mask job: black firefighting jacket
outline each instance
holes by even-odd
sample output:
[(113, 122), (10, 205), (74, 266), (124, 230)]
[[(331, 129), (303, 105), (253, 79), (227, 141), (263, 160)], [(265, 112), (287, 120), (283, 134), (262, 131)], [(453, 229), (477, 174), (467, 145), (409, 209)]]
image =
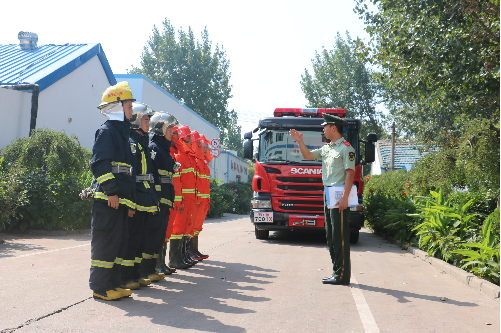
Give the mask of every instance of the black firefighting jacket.
[(155, 178), (156, 190), (160, 198), (160, 204), (172, 208), (174, 201), (174, 187), (172, 182), (173, 178), (174, 170), (173, 170), (175, 162), (170, 153), (171, 140), (169, 141), (162, 136), (154, 135), (149, 146), (153, 163), (153, 174)]
[(107, 201), (108, 196), (118, 195), (119, 199), (119, 204), (128, 206), (129, 208), (134, 209), (135, 192), (134, 171), (132, 167), (134, 161), (129, 142), (130, 124), (128, 121), (107, 120), (100, 129), (96, 131), (91, 164), (90, 163), (91, 170), (96, 180), (96, 191), (94, 197), (95, 201), (103, 200)]
[(151, 155), (148, 147), (149, 143), (149, 138), (147, 132), (145, 135), (141, 135), (134, 130), (131, 130), (130, 139), (129, 139), (134, 157), (134, 166), (136, 177), (136, 196), (135, 207), (137, 211), (156, 212), (158, 209), (157, 201), (158, 202), (155, 186), (154, 178), (152, 172), (152, 164)]

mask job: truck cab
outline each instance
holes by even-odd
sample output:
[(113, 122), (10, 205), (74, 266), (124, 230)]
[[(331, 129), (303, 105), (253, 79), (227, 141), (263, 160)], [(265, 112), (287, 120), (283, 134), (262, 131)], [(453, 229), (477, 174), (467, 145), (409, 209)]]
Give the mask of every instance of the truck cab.
[[(322, 161), (304, 160), (297, 143), (289, 134), (289, 129), (295, 129), (303, 133), (303, 140), (309, 150), (318, 149), (329, 142), (323, 135), (323, 112), (346, 118), (346, 112), (342, 109), (298, 109), (276, 108), (273, 117), (261, 119), (256, 130), (244, 134), (244, 158), (255, 161), (255, 174), (252, 181), (252, 187), (254, 192), (250, 217), (255, 229), (256, 239), (267, 239), (270, 231), (291, 230), (298, 228), (309, 228), (324, 229), (324, 188), (322, 182)], [(375, 153), (374, 142), (378, 141), (376, 134), (369, 134), (366, 141), (359, 140), (360, 119), (345, 119), (346, 123), (343, 130), (343, 136), (355, 149), (356, 162), (354, 184), (357, 189), (359, 204), (350, 208), (350, 242), (358, 243), (359, 231), (364, 222), (363, 194), (364, 184), (362, 176), (362, 165), (373, 162)], [(361, 159), (360, 148), (361, 143), (365, 143), (365, 160)]]

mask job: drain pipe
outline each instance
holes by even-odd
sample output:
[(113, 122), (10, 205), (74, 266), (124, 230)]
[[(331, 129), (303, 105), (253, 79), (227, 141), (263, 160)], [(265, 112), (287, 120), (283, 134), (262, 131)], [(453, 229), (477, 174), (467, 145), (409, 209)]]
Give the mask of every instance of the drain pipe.
[(31, 136), (32, 132), (36, 129), (36, 125), (38, 110), (39, 85), (35, 84), (19, 84), (17, 85), (1, 85), (0, 87), (8, 89), (17, 90), (32, 90), (31, 107), (31, 112), (30, 127), (29, 136)]

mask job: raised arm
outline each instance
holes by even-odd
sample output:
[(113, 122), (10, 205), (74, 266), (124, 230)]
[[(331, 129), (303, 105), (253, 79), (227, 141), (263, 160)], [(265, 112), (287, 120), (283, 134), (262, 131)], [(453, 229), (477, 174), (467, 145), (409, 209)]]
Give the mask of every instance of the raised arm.
[(298, 143), (299, 148), (302, 154), (304, 159), (309, 160), (311, 160), (316, 159), (314, 155), (306, 146), (303, 141), (303, 134), (295, 129), (290, 129), (289, 133)]

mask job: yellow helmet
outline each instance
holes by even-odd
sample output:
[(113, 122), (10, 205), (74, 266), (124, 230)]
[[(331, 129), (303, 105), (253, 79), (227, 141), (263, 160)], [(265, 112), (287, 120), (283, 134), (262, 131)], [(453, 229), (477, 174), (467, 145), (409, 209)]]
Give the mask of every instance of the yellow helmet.
[(135, 101), (132, 94), (131, 89), (127, 81), (122, 81), (113, 86), (111, 86), (104, 91), (102, 95), (102, 103), (97, 107), (100, 109), (111, 103), (120, 101), (129, 100)]

